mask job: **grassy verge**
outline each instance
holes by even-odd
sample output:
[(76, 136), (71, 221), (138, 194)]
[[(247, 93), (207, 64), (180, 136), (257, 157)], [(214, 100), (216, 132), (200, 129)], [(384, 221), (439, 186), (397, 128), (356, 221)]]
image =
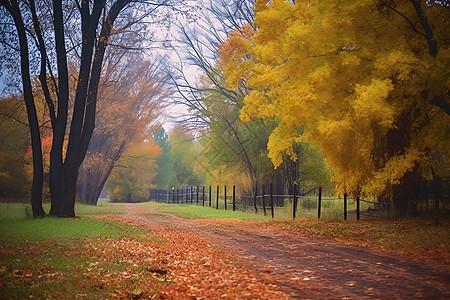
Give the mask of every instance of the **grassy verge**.
[(186, 219), (225, 219), (258, 220), (263, 220), (269, 218), (262, 215), (257, 215), (252, 213), (248, 213), (237, 211), (233, 212), (232, 210), (218, 210), (214, 208), (208, 207), (199, 206), (190, 204), (179, 204), (175, 205), (152, 202), (146, 202), (139, 205), (144, 209), (153, 209), (165, 213), (170, 213)]
[[(152, 267), (153, 256), (156, 248), (160, 247), (161, 242), (154, 239), (151, 233), (148, 229), (108, 220), (87, 217), (99, 212), (104, 213), (105, 207), (98, 208), (79, 206), (78, 214), (85, 217), (69, 219), (62, 219), (49, 217), (40, 219), (26, 219), (22, 204), (15, 205), (9, 204), (10, 212), (15, 212), (14, 218), (1, 216), (0, 221), (0, 299), (23, 299), (27, 298), (48, 299), (66, 299), (85, 298), (92, 299), (148, 297), (166, 284), (147, 269)], [(108, 212), (114, 212), (118, 209), (114, 207)]]
[[(79, 203), (77, 202), (75, 205), (75, 210), (76, 216), (80, 216), (82, 217), (94, 215), (121, 214), (123, 214), (125, 210), (124, 205), (120, 203), (110, 203), (108, 199), (104, 198), (100, 198), (97, 205), (91, 205)], [(0, 220), (5, 219), (17, 219), (32, 218), (32, 213), (31, 204), (27, 203), (0, 203)], [(50, 210), (50, 203), (44, 203), (43, 206), (45, 212), (48, 213)]]

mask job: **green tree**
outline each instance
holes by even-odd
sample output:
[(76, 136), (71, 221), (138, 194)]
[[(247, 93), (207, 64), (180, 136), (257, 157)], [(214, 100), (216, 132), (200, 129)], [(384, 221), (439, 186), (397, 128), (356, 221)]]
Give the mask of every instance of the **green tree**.
[(178, 125), (169, 132), (169, 142), (171, 146), (171, 151), (170, 151), (173, 163), (173, 176), (170, 185), (175, 187), (192, 186), (201, 185), (203, 180), (197, 171), (198, 165), (198, 159), (200, 152), (200, 144), (195, 140), (193, 135), (180, 125)]
[(166, 189), (170, 188), (169, 185), (172, 179), (173, 173), (173, 163), (171, 155), (171, 146), (168, 139), (169, 138), (165, 131), (163, 127), (153, 133), (153, 138), (156, 144), (161, 148), (162, 152), (156, 159), (156, 163), (158, 167), (156, 169), (157, 175), (153, 181), (158, 189)]

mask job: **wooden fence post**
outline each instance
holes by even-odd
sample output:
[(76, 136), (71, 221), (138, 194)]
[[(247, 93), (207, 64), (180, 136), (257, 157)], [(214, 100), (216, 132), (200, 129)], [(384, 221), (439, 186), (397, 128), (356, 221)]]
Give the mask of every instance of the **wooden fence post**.
[(257, 191), (258, 191), (257, 187), (257, 183), (255, 183), (255, 189), (254, 200), (253, 198), (254, 202), (255, 213), (257, 213)]
[(226, 184), (224, 187), (224, 207), (226, 211), (227, 209), (227, 193)]
[(347, 220), (347, 195), (345, 192), (344, 197), (344, 220)]
[(205, 202), (205, 186), (203, 186), (202, 189), (202, 205), (204, 208)]
[(322, 189), (323, 188), (319, 187), (318, 203), (318, 219), (320, 219), (321, 215), (321, 207), (322, 193)]
[(193, 203), (193, 188), (191, 185), (190, 192), (190, 201), (192, 205)]
[(198, 189), (199, 191), (199, 186), (197, 186), (196, 189), (196, 205), (198, 205), (199, 199), (199, 193)]
[(264, 216), (266, 216), (266, 212), (265, 199), (265, 185), (263, 185), (262, 188), (262, 200), (263, 208)]
[(218, 209), (219, 205), (219, 186), (217, 186), (217, 193), (216, 194), (217, 198), (216, 205), (216, 209)]
[(235, 187), (233, 184), (233, 211), (235, 211)]
[(211, 186), (209, 186), (209, 207), (211, 207), (212, 203), (212, 193)]
[(273, 193), (273, 185), (271, 182), (270, 187), (270, 194), (271, 214), (272, 218), (274, 218), (274, 208)]
[(297, 218), (296, 217), (297, 203), (297, 185), (295, 182), (293, 188), (294, 189), (293, 192), (293, 219)]
[(357, 220), (360, 220), (360, 199), (358, 196), (356, 200), (357, 202)]

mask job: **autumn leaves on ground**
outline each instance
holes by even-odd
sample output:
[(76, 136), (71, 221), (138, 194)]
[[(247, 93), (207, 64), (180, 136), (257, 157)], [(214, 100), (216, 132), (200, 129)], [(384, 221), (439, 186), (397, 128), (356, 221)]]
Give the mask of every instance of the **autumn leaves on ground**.
[[(92, 299), (111, 298), (147, 298), (154, 295), (161, 298), (177, 299), (192, 296), (199, 298), (258, 298), (262, 296), (266, 298), (282, 299), (285, 295), (273, 286), (260, 282), (250, 273), (236, 265), (228, 254), (205, 240), (194, 236), (166, 231), (157, 232), (141, 226), (126, 225), (120, 222), (108, 220), (114, 215), (100, 217), (85, 217), (64, 220), (51, 218), (36, 220), (1, 220), (0, 225), (1, 238), (0, 249), (0, 299), (46, 298), (61, 299), (84, 298)], [(7, 213), (5, 204), (2, 210), (2, 217)], [(112, 212), (121, 213), (117, 209), (118, 204)], [(101, 207), (97, 212), (102, 213)]]
[[(164, 211), (167, 206), (152, 204), (138, 204), (131, 206), (139, 212), (132, 215), (127, 213), (123, 204), (102, 203), (99, 207), (77, 206), (80, 218), (72, 219), (45, 218), (36, 220), (24, 218), (25, 206), (14, 204), (1, 204), (0, 216), (0, 299), (44, 298), (61, 299), (85, 298), (89, 299), (112, 298), (148, 298), (179, 299), (194, 298), (215, 299), (219, 298), (234, 299), (279, 299), (303, 296), (296, 293), (281, 289), (274, 280), (270, 280), (241, 263), (235, 254), (200, 236), (193, 231), (179, 230), (164, 225), (164, 221), (173, 222)], [(320, 236), (346, 243), (356, 244), (403, 253), (407, 257), (426, 259), (435, 264), (449, 267), (449, 244), (448, 223), (436, 228), (427, 224), (428, 220), (397, 220), (391, 223), (399, 230), (394, 232), (391, 227), (383, 227), (380, 222), (333, 222), (308, 220), (277, 222), (266, 220), (248, 220), (227, 219), (216, 223), (276, 228), (281, 231), (303, 233), (311, 237)], [(296, 284), (299, 277), (292, 277), (292, 282)], [(355, 239), (355, 231), (360, 236), (365, 238)], [(233, 216), (231, 211), (221, 217)], [(208, 226), (211, 221), (201, 221)], [(266, 265), (269, 261), (260, 263)]]

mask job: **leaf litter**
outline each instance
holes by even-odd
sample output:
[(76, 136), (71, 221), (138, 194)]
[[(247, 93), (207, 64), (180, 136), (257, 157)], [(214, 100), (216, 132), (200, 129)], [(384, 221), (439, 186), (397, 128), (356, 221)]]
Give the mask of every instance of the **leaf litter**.
[[(147, 262), (149, 266), (147, 270), (152, 273), (163, 282), (169, 283), (154, 292), (153, 297), (157, 299), (285, 299), (290, 298), (274, 285), (260, 280), (241, 267), (225, 252), (219, 249), (206, 240), (186, 231), (175, 230), (161, 226), (156, 229), (153, 225), (151, 229), (156, 238), (167, 242), (151, 246), (153, 251), (151, 259)], [(135, 225), (147, 225), (144, 221), (140, 222), (135, 218), (131, 219), (125, 216), (114, 216), (112, 219), (123, 222), (131, 222)], [(140, 289), (145, 293), (145, 287)]]

